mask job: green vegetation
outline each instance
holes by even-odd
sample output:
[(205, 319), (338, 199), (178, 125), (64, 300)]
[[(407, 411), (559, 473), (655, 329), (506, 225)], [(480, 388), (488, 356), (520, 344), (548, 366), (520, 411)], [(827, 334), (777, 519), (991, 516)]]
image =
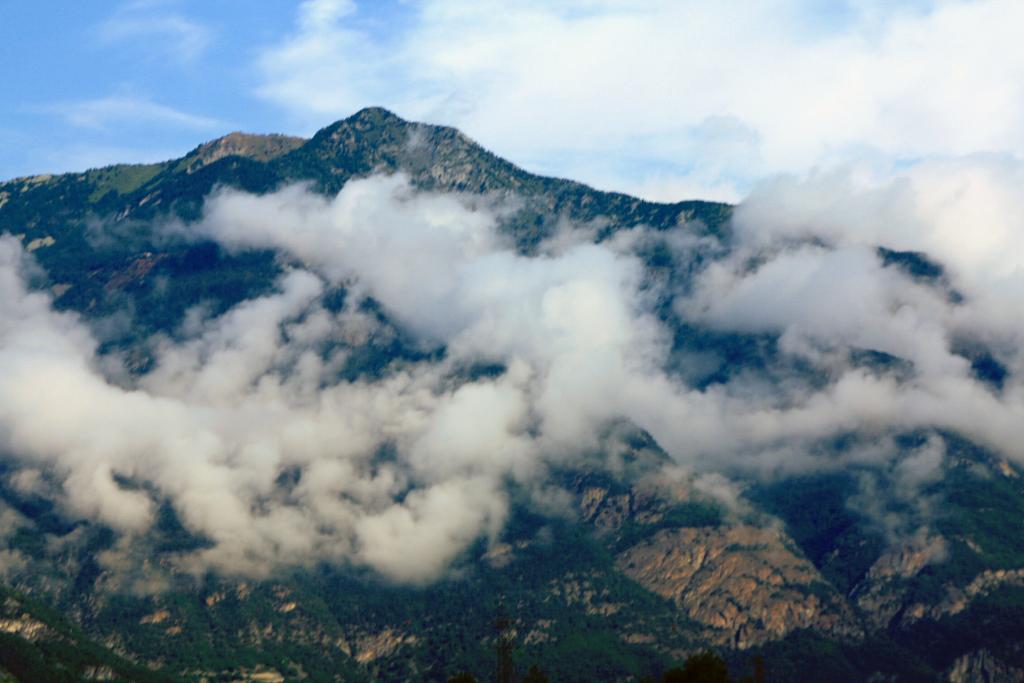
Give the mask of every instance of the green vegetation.
[[(703, 651), (689, 657), (681, 667), (672, 668), (664, 672), (660, 678), (663, 683), (731, 683), (726, 661), (711, 651)], [(556, 677), (552, 679), (541, 666), (534, 663), (523, 677), (517, 680), (521, 683), (548, 683), (552, 681), (570, 680)], [(461, 672), (448, 679), (448, 683), (476, 683), (477, 679), (471, 673)], [(596, 674), (600, 680), (614, 680), (614, 675), (601, 672)], [(558, 662), (546, 661), (546, 665), (558, 666)], [(653, 681), (653, 677), (644, 677), (642, 681)], [(595, 680), (593, 676), (578, 680)], [(756, 683), (763, 683), (760, 679)]]
[(89, 202), (95, 202), (106, 196), (109, 191), (119, 195), (126, 195), (140, 188), (153, 178), (166, 167), (168, 163), (156, 163), (154, 164), (125, 164), (106, 167), (89, 171), (84, 174), (87, 183), (91, 183), (94, 188), (88, 197)]
[(977, 549), (978, 558), (985, 568), (997, 569), (1024, 566), (1024, 536), (1021, 532), (1021, 522), (1024, 518), (1024, 483), (1020, 476), (1008, 476), (992, 471), (992, 464), (1000, 459), (957, 435), (945, 434), (949, 458), (959, 461), (958, 465), (951, 468), (934, 490), (943, 496), (943, 514), (937, 526), (947, 539), (969, 539)]
[(672, 506), (655, 523), (645, 524), (630, 520), (626, 521), (615, 533), (615, 539), (612, 547), (614, 551), (621, 551), (650, 538), (660, 531), (668, 529), (685, 528), (714, 527), (720, 525), (723, 517), (721, 509), (712, 503), (697, 501), (688, 501)]
[(758, 486), (751, 491), (751, 498), (768, 512), (777, 515), (786, 522), (789, 533), (809, 559), (840, 592), (845, 593), (862, 580), (885, 547), (884, 539), (850, 508), (847, 502), (856, 489), (856, 482), (850, 473), (841, 473), (792, 478), (774, 484)]
[(746, 670), (759, 660), (763, 663), (766, 681), (774, 682), (799, 681), (827, 681), (831, 683), (861, 683), (874, 677), (880, 680), (896, 680), (909, 683), (924, 682), (934, 683), (939, 680), (938, 671), (932, 668), (912, 651), (894, 642), (884, 634), (863, 640), (844, 643), (828, 639), (812, 632), (799, 631), (782, 640), (750, 652), (731, 655), (731, 662), (736, 670)]
[(689, 657), (681, 668), (674, 668), (667, 671), (662, 678), (662, 683), (729, 683), (730, 679), (727, 666), (724, 660), (711, 651), (705, 651)]
[(916, 652), (921, 659), (937, 671), (945, 670), (963, 653), (984, 649), (1010, 666), (1024, 669), (1024, 629), (1020, 616), (1024, 608), (1024, 588), (1017, 586), (1006, 586), (973, 601), (967, 609), (955, 615), (938, 620), (926, 619), (916, 623), (912, 627), (893, 633), (894, 638), (902, 647)]
[(119, 656), (88, 638), (55, 610), (0, 586), (0, 603), (11, 616), (41, 625), (42, 633), (31, 640), (14, 633), (0, 633), (0, 672), (4, 671), (15, 680), (25, 683), (46, 682), (58, 683), (94, 680), (103, 670), (123, 680), (141, 683), (170, 683), (176, 679), (171, 676), (151, 671)]
[[(956, 616), (892, 627), (863, 641), (839, 642), (805, 631), (751, 652), (724, 651), (728, 665), (706, 652), (673, 669), (668, 652), (693, 652), (707, 645), (673, 603), (643, 589), (615, 568), (615, 554), (667, 528), (718, 526), (724, 519), (720, 507), (700, 500), (677, 504), (649, 525), (630, 519), (600, 538), (585, 527), (529, 513), (524, 496), (516, 500), (502, 539), (511, 550), (497, 563), (482, 542), (467, 550), (448, 579), (427, 587), (394, 586), (346, 567), (317, 567), (246, 586), (209, 576), (151, 597), (122, 592), (96, 597), (103, 570), (95, 556), (116, 541), (109, 530), (65, 518), (46, 500), (16, 491), (0, 475), (0, 497), (36, 526), (13, 532), (5, 547), (35, 561), (48, 553), (47, 536), (81, 535), (81, 544), (60, 555), (60, 568), (39, 583), (54, 586), (52, 607), (0, 588), (0, 596), (47, 626), (51, 635), (31, 641), (14, 634), (0, 635), (0, 680), (78, 681), (105, 666), (127, 680), (166, 681), (177, 675), (233, 680), (259, 666), (309, 681), (411, 680), (489, 679), (494, 670), (493, 619), (499, 604), (507, 606), (518, 634), (512, 662), (527, 682), (651, 679), (727, 681), (729, 671), (759, 676), (752, 662), (762, 661), (766, 680), (864, 681), (877, 673), (903, 681), (934, 680), (958, 657), (982, 645), (1010, 664), (1023, 665), (1020, 643), (1024, 592), (1008, 587), (977, 600)], [(44, 179), (21, 179), (1, 185), (0, 232), (56, 240), (33, 254), (43, 268), (31, 284), (41, 290), (63, 284), (56, 306), (104, 327), (101, 352), (121, 352), (135, 373), (149, 368), (147, 341), (157, 334), (177, 336), (187, 311), (201, 305), (211, 316), (270, 290), (291, 262), (270, 251), (228, 252), (212, 242), (179, 239), (163, 230), (168, 221), (199, 219), (205, 197), (218, 186), (263, 193), (300, 180), (331, 194), (353, 178), (402, 170), (419, 189), (516, 195), (522, 206), (503, 218), (502, 228), (524, 253), (536, 249), (563, 218), (595, 223), (600, 239), (642, 224), (661, 231), (683, 224), (700, 241), (686, 260), (655, 239), (640, 254), (652, 277), (684, 292), (701, 266), (728, 251), (730, 206), (705, 202), (656, 204), (562, 180), (531, 175), (484, 150), (453, 129), (410, 124), (381, 109), (370, 109), (326, 128), (301, 146), (286, 141), (270, 150), (145, 165), (122, 165)], [(899, 585), (906, 600), (935, 602), (985, 569), (1024, 567), (1024, 479), (998, 473), (993, 455), (951, 434), (943, 434), (952, 467), (925, 494), (940, 502), (933, 528), (947, 540), (948, 557)], [(818, 474), (752, 486), (747, 495), (754, 505), (782, 519), (793, 539), (829, 583), (810, 585), (809, 593), (851, 595), (887, 546), (882, 533), (847, 504), (857, 490), (856, 472)], [(655, 310), (674, 329), (673, 352), (707, 359), (706, 370), (690, 381), (699, 391), (750, 372), (765, 380), (819, 386), (830, 380), (802, 360), (782, 353), (775, 334), (713, 331), (679, 320), (666, 299)], [(390, 333), (348, 352), (341, 379), (379, 377), (410, 361), (443, 357), (444, 348), (424, 349), (403, 335), (374, 301), (357, 302)], [(156, 530), (135, 549), (158, 564), (174, 554), (204, 546), (165, 505), (158, 509)], [(944, 285), (942, 268), (919, 253), (880, 250), (883, 263), (932, 286)], [(1000, 391), (1007, 371), (985, 347), (965, 343), (957, 349), (994, 391)], [(392, 654), (358, 665), (349, 653), (357, 639), (387, 632), (406, 637)], [(853, 364), (893, 376), (910, 377), (910, 363), (867, 348), (852, 354)], [(620, 480), (562, 472), (566, 488), (599, 485), (615, 496), (630, 492)], [(140, 661), (160, 661), (163, 673), (152, 673), (97, 644), (109, 636)], [(664, 458), (648, 435), (634, 434), (632, 449)], [(468, 377), (499, 376), (503, 366), (483, 365), (464, 368)], [(326, 296), (324, 305), (339, 311), (349, 293), (339, 287)], [(821, 447), (840, 453), (857, 440), (853, 435)], [(61, 614), (75, 614), (88, 633), (69, 623)], [(424, 144), (409, 145), (413, 131)]]

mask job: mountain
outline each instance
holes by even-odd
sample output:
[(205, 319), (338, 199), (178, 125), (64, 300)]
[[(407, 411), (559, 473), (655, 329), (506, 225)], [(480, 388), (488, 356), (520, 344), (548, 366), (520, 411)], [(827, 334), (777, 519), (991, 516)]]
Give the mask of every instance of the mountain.
[[(495, 620), (507, 619), (519, 672), (537, 663), (554, 681), (631, 680), (653, 675), (709, 646), (725, 656), (735, 677), (750, 675), (759, 656), (770, 680), (1021, 680), (1024, 672), (1024, 482), (1021, 467), (987, 444), (943, 425), (871, 431), (854, 425), (813, 442), (822, 459), (850, 464), (765, 474), (733, 467), (725, 478), (677, 468), (667, 446), (629, 420), (602, 422), (598, 454), (546, 461), (545, 505), (527, 479), (502, 478), (509, 506), (501, 527), (468, 539), (441, 577), (403, 582), (349, 556), (333, 562), (320, 557), (250, 573), (185, 568), (178, 561), (217, 544), (140, 466), (112, 474), (117, 491), (146, 495), (155, 509), (150, 527), (126, 531), (69, 505), (57, 482), (76, 466), (68, 460), (26, 464), (16, 423), (6, 423), (0, 470), (1, 667), (18, 680), (444, 680), (462, 670), (486, 679), (494, 669)], [(160, 164), (114, 166), (73, 174), (19, 178), (0, 184), (0, 230), (20, 242), (27, 288), (45, 296), (65, 328), (81, 323), (97, 342), (96, 356), (82, 362), (136, 399), (166, 367), (166, 348), (188, 349), (195, 320), (222, 320), (247, 303), (277, 294), (283, 279), (316, 259), (267, 244), (241, 248), (190, 228), (209, 219), (210, 199), (231, 190), (266, 197), (299, 184), (326, 202), (355, 180), (401, 173), (413, 193), (454, 198), (473, 215), (493, 215), (498, 236), (510, 244), (503, 257), (533, 264), (553, 259), (565, 229), (617, 254), (627, 251), (642, 265), (637, 294), (673, 364), (668, 376), (710, 396), (731, 386), (820, 388), (833, 381), (828, 372), (787, 351), (780, 334), (712, 325), (680, 313), (675, 299), (698, 290), (700, 275), (738, 250), (731, 205), (699, 201), (659, 204), (527, 172), (493, 155), (454, 129), (406, 121), (383, 109), (372, 107), (331, 125), (309, 139), (234, 133)], [(281, 324), (282, 334), (303, 335), (298, 324), (320, 315), (356, 317), (372, 329), (365, 335), (329, 337), (313, 354), (331, 361), (336, 383), (362, 387), (408, 375), (450, 357), (454, 347), (431, 339), (351, 278), (324, 279), (314, 298), (317, 307)], [(954, 302), (959, 295), (941, 265), (925, 254), (879, 246), (878, 265)], [(974, 340), (957, 351), (988, 390), (999, 393), (1010, 372), (992, 348)], [(863, 377), (903, 378), (915, 370), (908, 360), (873, 348), (856, 348), (847, 360)], [(485, 360), (444, 370), (443, 387), (513, 375), (511, 363)], [(301, 467), (283, 465), (273, 473), (279, 488), (256, 502), (267, 510), (300, 494)], [(403, 444), (385, 438), (369, 462), (382, 471)], [(914, 520), (911, 531), (882, 526), (879, 520)], [(270, 361), (298, 374), (300, 361), (283, 357)], [(891, 462), (869, 456), (882, 447), (893, 451)], [(935, 448), (944, 454), (919, 477)], [(403, 489), (397, 502), (417, 494)]]

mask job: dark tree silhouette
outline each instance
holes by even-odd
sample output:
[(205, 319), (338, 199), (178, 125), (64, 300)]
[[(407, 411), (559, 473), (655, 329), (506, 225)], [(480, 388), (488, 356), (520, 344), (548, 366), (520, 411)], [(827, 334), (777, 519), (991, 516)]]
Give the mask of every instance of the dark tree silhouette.
[(707, 651), (693, 655), (687, 659), (683, 667), (670, 669), (663, 675), (663, 683), (729, 683), (728, 669), (724, 661), (713, 652)]
[(533, 665), (522, 680), (522, 683), (549, 683), (549, 678), (537, 665)]
[(498, 607), (498, 616), (493, 623), (497, 632), (495, 644), (497, 659), (496, 679), (498, 683), (513, 683), (515, 676), (514, 666), (512, 661), (513, 641), (511, 629), (512, 620), (506, 615), (503, 602)]

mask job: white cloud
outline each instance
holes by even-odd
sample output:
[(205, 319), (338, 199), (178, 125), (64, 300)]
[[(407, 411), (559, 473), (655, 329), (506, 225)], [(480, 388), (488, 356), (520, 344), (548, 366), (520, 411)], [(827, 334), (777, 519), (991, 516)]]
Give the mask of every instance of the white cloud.
[(322, 1), (303, 4), (296, 32), (261, 56), (261, 95), (286, 108), (311, 127), (374, 103), (392, 107), (405, 116), (455, 124), (497, 152), (536, 169), (663, 198), (676, 191), (729, 196), (733, 186), (744, 192), (753, 180), (778, 171), (797, 171), (870, 153), (902, 158), (998, 151), (1024, 154), (1024, 88), (1019, 77), (1024, 56), (1014, 29), (1024, 18), (1024, 7), (1012, 0), (944, 1), (913, 3), (850, 3), (829, 17), (818, 3), (790, 0), (766, 2), (576, 1), (559, 3), (428, 0), (408, 8), (412, 24), (396, 35), (367, 28), (368, 5)]
[[(214, 541), (213, 547), (179, 558), (180, 567), (262, 574), (278, 567), (320, 561), (364, 563), (399, 581), (433, 579), (478, 536), (496, 536), (506, 515), (506, 481), (542, 482), (547, 462), (583, 455), (597, 443), (598, 428), (617, 408), (602, 403), (651, 333), (651, 324), (634, 307), (637, 262), (593, 244), (570, 246), (565, 253), (534, 260), (517, 255), (498, 238), (493, 214), (451, 197), (413, 194), (401, 177), (350, 182), (336, 199), (324, 199), (293, 187), (263, 198), (228, 191), (210, 199), (206, 219), (194, 228), (238, 247), (263, 244), (289, 251), (308, 263), (282, 277), (276, 293), (242, 303), (213, 320), (194, 310), (181, 330), (185, 340), (154, 340), (156, 365), (127, 390), (106, 379), (93, 337), (73, 315), (53, 312), (48, 295), (28, 293), (20, 273), (25, 257), (15, 239), (0, 240), (0, 435), (28, 470), (50, 471), (58, 483), (63, 510), (97, 520), (128, 534), (143, 533), (151, 524), (156, 500), (169, 500), (188, 527)], [(418, 335), (451, 344), (445, 361), (417, 363), (377, 381), (339, 381), (344, 346), (325, 357), (321, 351), (348, 337), (365, 334), (366, 323), (356, 312), (359, 290), (372, 293), (400, 323)], [(326, 279), (353, 285), (350, 309), (334, 314), (318, 304)], [(476, 359), (506, 362), (508, 373), (465, 383), (452, 370)], [(286, 470), (302, 475), (289, 487), (279, 482)], [(394, 448), (395, 458), (377, 458), (381, 447)]]
[[(1024, 424), (1024, 400), (1019, 379), (1024, 359), (1019, 351), (1024, 333), (1015, 312), (1024, 296), (1024, 246), (1021, 242), (1021, 164), (1003, 158), (975, 157), (953, 162), (925, 162), (899, 170), (882, 172), (856, 167), (801, 179), (790, 177), (765, 182), (736, 210), (735, 223), (738, 238), (735, 252), (700, 275), (694, 297), (677, 301), (677, 309), (688, 318), (723, 329), (779, 333), (782, 351), (803, 356), (837, 379), (827, 390), (799, 399), (800, 408), (763, 410), (759, 416), (748, 415), (751, 434), (809, 434), (820, 428), (898, 425), (913, 427), (943, 426), (961, 431), (1016, 459), (1021, 457), (1017, 424)], [(969, 362), (955, 353), (955, 340), (967, 338), (986, 344), (1012, 374), (999, 396), (972, 379)], [(866, 347), (912, 361), (914, 375), (904, 383), (876, 378), (847, 366), (846, 350)], [(945, 267), (945, 282), (926, 284), (882, 263), (874, 248), (878, 245), (924, 253)], [(948, 285), (963, 295), (959, 303), (949, 300)], [(745, 409), (735, 404), (725, 410), (735, 419)]]
[[(595, 245), (585, 230), (551, 239), (535, 257), (519, 254), (498, 233), (498, 208), (464, 197), (414, 192), (402, 176), (352, 180), (333, 198), (292, 186), (261, 197), (225, 189), (208, 198), (202, 220), (184, 228), (232, 249), (274, 248), (292, 264), (271, 293), (239, 304), (216, 318), (194, 309), (175, 339), (154, 339), (155, 367), (126, 388), (109, 380), (110, 359), (98, 356), (96, 340), (78, 317), (54, 311), (48, 294), (28, 292), (23, 276), (27, 257), (15, 238), (0, 239), (0, 444), (22, 463), (22, 487), (52, 486), (64, 511), (111, 525), (129, 537), (146, 532), (158, 501), (172, 504), (185, 525), (214, 544), (178, 558), (179, 568), (263, 575), (280, 567), (325, 561), (366, 565), (398, 581), (419, 582), (435, 578), (478, 538), (495, 538), (508, 514), (510, 481), (535, 492), (538, 500), (558, 501), (546, 473), (559, 466), (616, 467), (617, 457), (604, 438), (612, 424), (632, 424), (648, 431), (705, 494), (728, 500), (736, 496), (723, 476), (802, 471), (857, 463), (885, 472), (908, 496), (935, 477), (945, 461), (936, 443), (911, 454), (881, 446), (821, 459), (813, 445), (837, 433), (854, 432), (882, 440), (893, 431), (939, 427), (958, 432), (1024, 462), (1024, 356), (1018, 315), (1021, 287), (1018, 167), (1011, 163), (980, 159), (954, 164), (926, 164), (889, 176), (842, 175), (778, 182), (778, 192), (757, 192), (738, 210), (736, 251), (700, 274), (691, 295), (677, 297), (676, 310), (691, 321), (727, 330), (776, 332), (785, 355), (799, 355), (824, 375), (819, 385), (793, 377), (769, 383), (748, 372), (699, 390), (672, 373), (671, 330), (651, 312), (649, 284), (634, 246), (663, 238), (685, 251), (683, 234), (629, 232)], [(429, 348), (444, 344), (444, 357), (397, 365), (378, 379), (339, 380), (351, 341), (373, 337), (376, 324), (357, 308), (363, 295), (372, 295), (395, 323)], [(926, 248), (945, 259), (965, 301), (954, 306), (945, 294), (882, 265), (872, 246), (878, 239), (901, 249)], [(977, 381), (951, 344), (962, 333), (991, 344), (1012, 372), (1001, 392)], [(849, 347), (868, 347), (901, 356), (913, 363), (911, 376), (882, 375), (849, 362)], [(321, 305), (321, 294), (336, 283), (349, 289), (345, 310), (333, 312)], [(458, 371), (477, 362), (501, 363), (505, 373), (468, 380)], [(877, 512), (891, 533), (917, 533), (922, 524), (889, 520), (883, 505)], [(947, 245), (959, 224), (973, 227), (963, 246)]]
[(119, 43), (130, 42), (149, 51), (156, 51), (162, 56), (182, 62), (192, 62), (201, 56), (209, 46), (212, 36), (208, 28), (180, 14), (169, 10), (163, 2), (131, 2), (123, 5), (109, 18), (98, 26), (99, 39), (106, 43)]
[[(783, 352), (803, 354), (836, 377), (835, 383), (815, 392), (800, 383), (771, 389), (738, 381), (698, 393), (664, 376), (668, 333), (645, 312), (640, 264), (614, 247), (562, 242), (555, 257), (524, 258), (489, 238), (487, 215), (454, 222), (456, 199), (410, 196), (400, 177), (350, 185), (332, 203), (289, 189), (269, 199), (225, 193), (210, 203), (205, 229), (228, 245), (282, 247), (332, 279), (361, 281), (403, 325), (447, 343), (451, 356), (521, 361), (529, 368), (530, 404), (551, 451), (588, 442), (601, 421), (625, 417), (651, 432), (675, 458), (717, 468), (723, 455), (734, 464), (773, 444), (822, 438), (838, 429), (949, 426), (1020, 457), (1018, 421), (1024, 408), (1015, 392), (998, 399), (970, 377), (968, 362), (951, 351), (951, 339), (963, 330), (997, 341), (1012, 352), (1006, 362), (1019, 363), (1013, 342), (1021, 332), (998, 302), (1016, 277), (989, 280), (993, 270), (987, 259), (976, 262), (968, 278), (948, 251), (955, 285), (971, 298), (968, 305), (952, 306), (944, 292), (915, 282), (881, 263), (872, 246), (884, 231), (895, 248), (926, 248), (954, 218), (994, 234), (992, 256), (1014, 263), (1011, 232), (994, 219), (1014, 221), (1013, 179), (980, 192), (987, 198), (1006, 195), (994, 214), (990, 202), (978, 205), (983, 215), (964, 215), (978, 198), (969, 192), (935, 207), (899, 193), (907, 179), (892, 178), (874, 192), (890, 201), (871, 203), (839, 183), (833, 196), (812, 185), (779, 196), (787, 223), (771, 212), (775, 205), (758, 193), (738, 211), (739, 244), (735, 255), (705, 271), (693, 296), (677, 304), (684, 315), (728, 330), (780, 332)], [(909, 386), (850, 367), (833, 352), (850, 347), (877, 349), (913, 361), (919, 376)], [(952, 180), (923, 165), (909, 175), (921, 178), (918, 198), (935, 197)], [(861, 216), (826, 209), (804, 221), (802, 206), (821, 207), (822, 195), (841, 205), (864, 205)], [(789, 223), (807, 227), (807, 234), (834, 246), (793, 246)], [(904, 210), (909, 212), (898, 228), (869, 229)], [(949, 171), (962, 180), (986, 174), (964, 167)], [(380, 203), (381, 194), (400, 200)], [(401, 224), (401, 232), (380, 227)]]
[(127, 95), (115, 95), (95, 99), (57, 103), (46, 106), (44, 111), (60, 116), (73, 126), (103, 130), (107, 130), (116, 125), (148, 125), (152, 124), (180, 128), (207, 130), (221, 125), (216, 119), (192, 114), (139, 97)]
[[(297, 31), (290, 40), (265, 52), (258, 62), (265, 79), (258, 91), (261, 96), (279, 102), (306, 102), (298, 110), (304, 123), (311, 123), (315, 117), (336, 113), (339, 103), (359, 101), (376, 87), (386, 87), (385, 79), (382, 74), (388, 67), (390, 61), (387, 54), (361, 33), (345, 28), (341, 22), (356, 11), (354, 3), (347, 0), (313, 0), (300, 5)], [(314, 124), (322, 125), (324, 121), (320, 120)]]

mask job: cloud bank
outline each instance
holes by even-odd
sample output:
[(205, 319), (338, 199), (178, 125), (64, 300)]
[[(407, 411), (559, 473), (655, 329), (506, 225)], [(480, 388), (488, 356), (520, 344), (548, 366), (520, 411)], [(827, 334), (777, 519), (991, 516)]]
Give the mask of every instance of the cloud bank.
[[(400, 175), (350, 181), (335, 198), (319, 196), (297, 185), (261, 197), (224, 189), (208, 197), (202, 220), (183, 227), (194, 239), (213, 239), (229, 250), (275, 248), (288, 266), (271, 294), (243, 302), (217, 317), (195, 308), (174, 338), (153, 338), (154, 367), (124, 387), (83, 320), (54, 310), (49, 295), (27, 289), (28, 257), (14, 238), (0, 239), (0, 440), (19, 465), (10, 485), (52, 496), (69, 514), (99, 521), (130, 537), (147, 533), (160, 505), (171, 505), (185, 526), (209, 542), (176, 558), (179, 568), (264, 575), (281, 567), (326, 562), (367, 566), (397, 581), (420, 582), (436, 578), (477, 539), (497, 538), (510, 510), (510, 486), (530, 492), (539, 508), (557, 490), (550, 473), (577, 466), (614, 468), (615, 424), (631, 424), (650, 433), (676, 465), (722, 490), (727, 477), (746, 479), (857, 465), (886, 471), (906, 500), (939, 475), (945, 455), (935, 440), (907, 451), (890, 439), (892, 433), (935, 428), (958, 431), (1019, 462), (1024, 462), (1021, 324), (1015, 313), (1022, 291), (1019, 165), (976, 157), (955, 163), (922, 164), (896, 174), (872, 175), (857, 169), (805, 179), (780, 179), (756, 191), (735, 213), (735, 241), (725, 255), (705, 267), (686, 292), (668, 290), (645, 269), (643, 246), (660, 241), (681, 260), (691, 248), (684, 227), (662, 234), (636, 226), (595, 245), (588, 230), (567, 231), (526, 257), (497, 230), (502, 208), (461, 196), (420, 193)], [(686, 323), (733, 335), (766, 334), (777, 340), (778, 375), (746, 367), (707, 385), (686, 381), (688, 363), (708, 364), (675, 340), (674, 327)], [(422, 359), (394, 363), (378, 376), (349, 380), (341, 370), (354, 350), (385, 330), (363, 304), (368, 296), (425, 351)], [(944, 265), (943, 276), (920, 276), (887, 260), (879, 245), (899, 253), (921, 250)], [(978, 376), (964, 348), (984, 348), (1006, 372), (999, 386)], [(865, 447), (823, 454), (819, 443), (842, 432), (866, 435)], [(899, 372), (857, 361), (860, 350), (902, 360)], [(917, 532), (881, 511), (876, 516), (892, 536)], [(326, 305), (324, 294), (341, 286), (348, 292), (341, 308)]]

